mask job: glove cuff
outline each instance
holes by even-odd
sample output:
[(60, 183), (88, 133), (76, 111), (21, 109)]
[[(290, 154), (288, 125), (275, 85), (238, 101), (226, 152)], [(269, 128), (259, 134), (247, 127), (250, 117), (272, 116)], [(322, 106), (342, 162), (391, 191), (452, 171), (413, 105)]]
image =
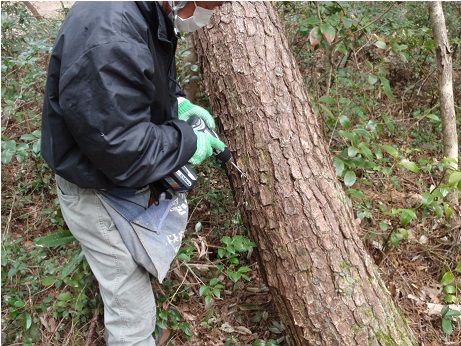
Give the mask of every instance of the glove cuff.
[(191, 110), (194, 106), (191, 102), (186, 99), (184, 99), (180, 102), (179, 97), (177, 101), (181, 103), (178, 104), (178, 112), (179, 116), (180, 116), (187, 112)]

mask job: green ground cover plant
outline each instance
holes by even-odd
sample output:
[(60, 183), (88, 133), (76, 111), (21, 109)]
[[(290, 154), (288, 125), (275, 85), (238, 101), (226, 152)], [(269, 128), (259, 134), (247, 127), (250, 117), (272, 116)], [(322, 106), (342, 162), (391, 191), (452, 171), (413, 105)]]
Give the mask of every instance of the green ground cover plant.
[[(336, 169), (361, 228), (362, 236), (392, 295), (404, 311), (423, 344), (440, 344), (461, 339), (458, 305), (461, 298), (461, 249), (447, 220), (456, 211), (443, 199), (449, 192), (461, 190), (461, 172), (453, 172), (447, 184), (441, 180), (448, 165), (442, 154), (441, 133), (432, 33), (426, 3), (368, 2), (277, 2), (276, 6), (286, 30), (289, 42), (301, 70), (317, 116), (321, 118)], [(1, 84), (2, 126), (2, 246), (1, 256), (2, 322), (2, 344), (51, 345), (103, 344), (102, 304), (95, 281), (78, 245), (66, 227), (57, 201), (53, 175), (40, 155), (40, 120), (47, 61), (63, 13), (55, 19), (33, 17), (22, 2), (2, 2), (2, 80)], [(286, 333), (259, 272), (256, 258), (257, 246), (250, 237), (234, 204), (224, 170), (211, 160), (200, 166), (198, 186), (190, 196), (190, 218), (185, 241), (163, 285), (153, 282), (157, 295), (158, 313), (157, 328), (170, 328), (177, 332), (173, 345), (204, 343), (230, 345), (281, 345), (286, 343)], [(453, 53), (455, 95), (460, 95), (461, 28), (459, 4), (448, 2), (444, 6)], [(189, 48), (181, 46), (178, 52), (178, 75), (182, 84), (200, 80), (199, 65), (185, 60)], [(443, 306), (439, 314), (429, 315), (426, 310), (426, 302)], [(208, 108), (208, 102), (201, 89), (196, 102)], [(455, 99), (458, 125), (461, 129), (459, 96)]]

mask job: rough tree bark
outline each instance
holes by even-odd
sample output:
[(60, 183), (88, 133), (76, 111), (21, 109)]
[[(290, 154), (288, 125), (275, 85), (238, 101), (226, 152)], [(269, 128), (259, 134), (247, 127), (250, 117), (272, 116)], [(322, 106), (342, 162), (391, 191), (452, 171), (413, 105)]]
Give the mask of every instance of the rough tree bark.
[[(449, 175), (454, 171), (458, 170), (458, 161), (459, 149), (453, 91), (452, 66), (452, 53), (449, 45), (442, 4), (441, 2), (436, 1), (428, 3), (436, 50), (438, 78), (438, 85), (440, 101), (440, 111), (442, 122), (443, 145), (444, 149), (444, 157), (454, 159), (444, 178), (447, 183)], [(447, 197), (447, 201), (452, 205), (458, 205), (458, 192), (452, 192)], [(459, 215), (455, 212), (455, 217), (451, 221), (452, 226), (458, 226), (461, 222)]]
[(232, 2), (224, 5), (208, 25), (208, 30), (200, 30), (196, 35), (197, 52), (201, 60), (203, 77), (213, 113), (220, 121), (220, 132), (233, 150), (234, 160), (248, 173), (247, 181), (232, 170), (230, 178), (235, 197), (247, 226), (258, 245), (261, 267), (276, 304), (289, 331), (292, 345), (416, 345), (415, 337), (393, 301), (366, 251), (358, 234), (358, 229), (341, 187), (337, 181), (327, 144), (311, 106), (300, 74), (290, 50), (277, 14), (269, 2)]

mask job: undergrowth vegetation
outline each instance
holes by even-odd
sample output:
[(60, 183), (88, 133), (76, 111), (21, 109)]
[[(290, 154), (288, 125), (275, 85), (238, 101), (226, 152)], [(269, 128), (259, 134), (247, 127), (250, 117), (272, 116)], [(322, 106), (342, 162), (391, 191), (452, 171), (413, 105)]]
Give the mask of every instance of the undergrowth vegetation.
[[(461, 295), (461, 229), (450, 227), (449, 218), (460, 209), (447, 204), (444, 198), (450, 192), (461, 190), (461, 172), (452, 172), (448, 183), (442, 182), (448, 163), (443, 157), (434, 46), (426, 3), (391, 3), (279, 2), (276, 6), (286, 30), (289, 42), (301, 70), (317, 116), (321, 117), (336, 169), (361, 227), (363, 237), (391, 292), (422, 342), (436, 344), (459, 340), (461, 332), (457, 309)], [(2, 252), (2, 344), (54, 344), (58, 345), (103, 344), (102, 304), (97, 285), (79, 246), (66, 227), (57, 200), (53, 175), (40, 155), (40, 120), (47, 61), (60, 21), (33, 17), (22, 2), (2, 2), (2, 82), (1, 87), (2, 123)], [(286, 333), (259, 273), (255, 254), (257, 246), (248, 236), (236, 207), (224, 172), (212, 159), (198, 168), (199, 184), (190, 196), (190, 216), (186, 239), (164, 283), (153, 281), (158, 304), (157, 327), (177, 330), (176, 344), (194, 344), (239, 345), (284, 345)], [(447, 2), (444, 7), (453, 53), (455, 95), (460, 95), (461, 29), (459, 4)], [(183, 84), (197, 78), (198, 66), (182, 60), (188, 49), (180, 49), (178, 72)], [(457, 123), (460, 128), (460, 99), (455, 96)], [(428, 305), (440, 309), (433, 315), (428, 313)], [(206, 96), (197, 101), (207, 106)]]

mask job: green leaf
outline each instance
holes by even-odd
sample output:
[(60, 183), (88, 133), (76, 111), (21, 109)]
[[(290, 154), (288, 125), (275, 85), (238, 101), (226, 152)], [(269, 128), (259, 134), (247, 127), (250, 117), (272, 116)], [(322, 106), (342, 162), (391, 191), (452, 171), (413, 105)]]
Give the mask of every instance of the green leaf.
[(389, 99), (389, 100), (393, 101), (394, 97), (392, 94), (391, 85), (389, 84), (389, 80), (385, 77), (380, 76), (379, 78), (381, 81), (381, 86), (384, 92)]
[(13, 140), (9, 141), (2, 141), (1, 144), (2, 151), (1, 154), (1, 160), (2, 164), (6, 165), (10, 163), (13, 157), (16, 152), (16, 142)]
[(350, 121), (350, 120), (347, 116), (343, 115), (342, 114), (339, 118), (339, 121), (342, 126), (346, 129), (349, 129), (351, 124)]
[(331, 43), (334, 41), (336, 32), (335, 33), (335, 29), (329, 24), (326, 23), (319, 26), (321, 34), (322, 33), (329, 43)]
[(353, 134), (354, 133), (366, 139), (371, 139), (371, 134), (366, 130), (362, 128), (357, 128), (353, 130)]
[(369, 148), (366, 143), (362, 142), (359, 145), (359, 147), (361, 151), (361, 153), (365, 156), (368, 161), (373, 162), (373, 154), (371, 150)]
[(241, 273), (235, 272), (233, 272), (229, 270), (228, 269), (227, 274), (234, 282), (237, 282), (241, 277)]
[(393, 132), (394, 130), (395, 132), (395, 127), (393, 123), (385, 113), (381, 113), (381, 115), (386, 125), (389, 129), (389, 130)]
[(240, 273), (245, 273), (251, 271), (251, 268), (250, 268), (246, 266), (243, 266), (239, 268), (238, 271)]
[(346, 28), (350, 28), (355, 23), (354, 20), (346, 17), (341, 17), (341, 19), (343, 23), (343, 24)]
[(400, 222), (402, 226), (406, 226), (411, 220), (416, 219), (416, 215), (414, 211), (410, 209), (402, 209), (401, 211), (400, 218)]
[(2, 164), (7, 165), (10, 163), (15, 153), (15, 152), (10, 151), (6, 150), (7, 151), (2, 151), (1, 156), (1, 160)]
[(363, 199), (364, 197), (364, 195), (362, 191), (354, 189), (351, 189), (347, 190), (347, 195), (353, 197), (360, 199)]
[(395, 247), (398, 247), (400, 241), (403, 239), (403, 235), (400, 233), (392, 233), (391, 236), (391, 241)]
[(457, 265), (457, 266), (454, 271), (458, 273), (461, 273), (461, 263), (460, 261)]
[(329, 108), (322, 104), (319, 104), (322, 109), (326, 114), (328, 116), (333, 119), (335, 119), (335, 117), (332, 112), (331, 112)]
[(453, 310), (451, 309), (447, 311), (445, 315), (447, 317), (454, 317), (461, 316), (461, 311)]
[(258, 339), (259, 340), (255, 340), (251, 345), (252, 346), (266, 346), (266, 345), (265, 341)]
[(450, 309), (449, 305), (445, 305), (441, 310), (441, 314), (442, 318), (444, 318), (446, 314)]
[(398, 151), (394, 148), (392, 146), (386, 145), (381, 145), (380, 147), (384, 150), (391, 156), (394, 158), (397, 158), (399, 155)]
[(207, 286), (201, 286), (199, 290), (199, 295), (202, 296), (209, 292), (210, 290), (211, 289)]
[(419, 168), (415, 163), (410, 161), (406, 159), (402, 159), (400, 162), (401, 165), (408, 170), (414, 173), (419, 173)]
[(305, 26), (309, 26), (316, 25), (319, 23), (319, 19), (316, 17), (311, 17), (304, 19), (301, 23), (301, 25)]
[(53, 285), (56, 281), (56, 278), (51, 276), (45, 276), (47, 277), (43, 277), (41, 281), (42, 286), (49, 286)]
[(431, 194), (427, 192), (424, 192), (422, 196), (422, 204), (425, 206), (430, 206), (433, 202), (435, 197)]
[(83, 251), (74, 251), (74, 252), (71, 257), (67, 264), (62, 268), (61, 277), (61, 279), (66, 277), (73, 272), (79, 263), (83, 260), (84, 256), (84, 255)]
[[(188, 254), (182, 253), (178, 255), (178, 259), (183, 262), (189, 262), (190, 260), (190, 256), (186, 255)], [(219, 254), (219, 250), (225, 251), (221, 249), (218, 249), (218, 256)], [(222, 257), (221, 255), (220, 257)]]
[(331, 105), (335, 104), (336, 102), (336, 101), (333, 97), (326, 95), (322, 96), (319, 100), (319, 102), (323, 102), (328, 104)]
[(267, 342), (266, 346), (280, 346), (280, 344), (275, 340), (271, 339), (270, 338)]
[(433, 120), (437, 122), (440, 122), (440, 118), (437, 115), (433, 114), (430, 114), (426, 115), (427, 118), (431, 120)]
[(336, 157), (334, 157), (333, 160), (335, 167), (336, 172), (336, 176), (341, 177), (345, 167), (344, 163), (345, 162), (340, 159)]
[(31, 327), (32, 323), (32, 316), (28, 313), (26, 312), (23, 317), (23, 326), (25, 330), (27, 330)]
[(458, 301), (456, 296), (449, 294), (445, 295), (444, 298), (445, 302), (449, 303), (450, 304), (456, 304)]
[(39, 154), (41, 151), (41, 142), (42, 141), (38, 140), (32, 145), (32, 150), (34, 154)]
[(452, 323), (450, 319), (444, 319), (446, 318), (442, 319), (442, 328), (445, 333), (445, 334), (450, 335), (453, 331)]
[(448, 285), (444, 287), (442, 292), (446, 294), (456, 294), (456, 287), (452, 285)]
[(71, 232), (69, 231), (58, 231), (56, 232), (51, 234), (47, 236), (36, 238), (34, 241), (37, 245), (45, 247), (54, 247), (63, 245), (74, 241), (75, 239)]
[(385, 42), (381, 41), (377, 41), (375, 44), (375, 46), (381, 49), (386, 49), (386, 45), (387, 46)]
[(37, 138), (31, 134), (25, 134), (21, 136), (20, 139), (23, 140), (36, 140)]
[(60, 294), (56, 297), (56, 298), (61, 301), (70, 301), (72, 298), (72, 296), (70, 292), (64, 292)]
[(348, 148), (348, 156), (351, 157), (355, 157), (359, 151), (357, 148), (351, 146), (351, 147)]
[(443, 203), (444, 209), (445, 214), (447, 218), (450, 218), (452, 215), (453, 211), (451, 207), (450, 207), (448, 203)]
[(376, 75), (370, 74), (368, 76), (368, 83), (371, 85), (375, 84), (378, 81), (378, 77)]
[(454, 274), (450, 271), (448, 272), (447, 272), (443, 275), (441, 280), (440, 283), (443, 287), (444, 286), (451, 284), (454, 279)]
[(345, 174), (344, 179), (344, 183), (347, 187), (351, 187), (356, 182), (357, 178), (355, 172), (351, 171), (349, 171)]
[(231, 242), (231, 238), (228, 236), (224, 236), (223, 238), (222, 236), (221, 242), (227, 245), (229, 245)]
[(450, 173), (449, 180), (449, 185), (452, 187), (458, 184), (461, 180), (461, 171), (456, 171), (451, 174)]
[(309, 39), (312, 46), (313, 47), (315, 48), (321, 41), (321, 33), (319, 27), (315, 26), (311, 31), (309, 35)]
[(413, 210), (409, 209), (401, 209), (400, 219), (400, 223), (402, 226), (406, 226), (411, 220), (416, 219), (416, 214)]
[(404, 228), (399, 228), (399, 231), (406, 240), (409, 236), (408, 230), (407, 230)]
[(393, 100), (393, 96), (389, 81), (387, 78), (380, 76), (381, 85), (384, 92), (389, 99), (389, 100)]

